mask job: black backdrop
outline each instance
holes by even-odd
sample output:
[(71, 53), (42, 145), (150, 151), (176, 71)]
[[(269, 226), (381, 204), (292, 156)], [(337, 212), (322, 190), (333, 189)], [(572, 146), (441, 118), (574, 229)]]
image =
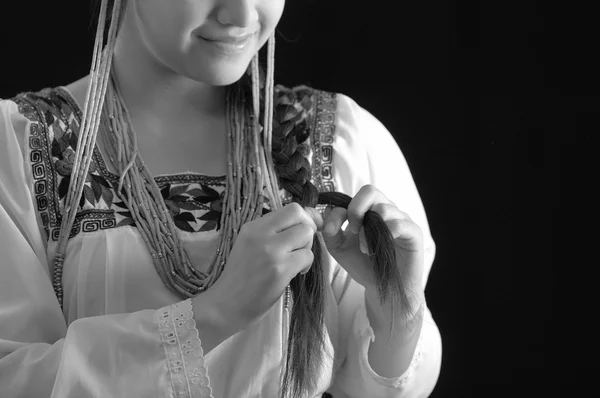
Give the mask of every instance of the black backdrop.
[[(591, 355), (589, 325), (581, 311), (592, 283), (586, 275), (593, 262), (584, 262), (584, 252), (593, 242), (594, 235), (586, 233), (587, 218), (595, 212), (585, 213), (595, 180), (583, 176), (593, 168), (593, 147), (598, 129), (598, 80), (594, 80), (595, 40), (593, 13), (582, 8), (568, 10), (532, 1), (483, 5), (469, 1), (372, 2), (343, 0), (288, 0), (278, 35), (276, 83), (287, 85), (307, 84), (317, 88), (347, 94), (381, 120), (394, 135), (409, 163), (425, 205), (438, 252), (428, 285), (428, 302), (441, 331), (444, 346), (442, 371), (433, 397), (501, 397), (582, 396), (583, 384), (591, 375), (591, 365), (581, 359)], [(7, 98), (18, 92), (65, 84), (88, 73), (93, 35), (88, 1), (14, 2), (1, 6), (0, 97)]]

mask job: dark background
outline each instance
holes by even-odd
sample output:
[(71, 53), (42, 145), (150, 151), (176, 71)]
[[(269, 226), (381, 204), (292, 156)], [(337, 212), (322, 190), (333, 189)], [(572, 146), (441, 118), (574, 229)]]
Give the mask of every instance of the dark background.
[[(427, 289), (428, 302), (443, 336), (443, 368), (433, 397), (510, 397), (585, 396), (584, 382), (592, 381), (594, 335), (591, 326), (595, 312), (582, 309), (594, 294), (592, 273), (595, 262), (585, 254), (595, 241), (593, 217), (598, 214), (591, 200), (598, 178), (591, 170), (595, 163), (600, 100), (596, 58), (598, 33), (592, 10), (577, 5), (553, 7), (548, 3), (528, 1), (484, 5), (470, 1), (416, 1), (289, 0), (277, 35), (276, 82), (289, 86), (303, 84), (348, 95), (381, 120), (394, 135), (410, 165), (422, 197), (438, 251)], [(12, 2), (10, 11), (2, 8), (0, 75), (0, 97), (7, 98), (19, 92), (68, 83), (88, 73), (93, 38), (88, 1)]]

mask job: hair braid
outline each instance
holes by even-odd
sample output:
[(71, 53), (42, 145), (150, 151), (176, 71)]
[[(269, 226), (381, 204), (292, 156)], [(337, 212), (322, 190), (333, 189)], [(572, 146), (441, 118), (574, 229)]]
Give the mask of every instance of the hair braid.
[[(324, 345), (325, 275), (322, 268), (322, 247), (318, 235), (314, 235), (312, 250), (314, 255), (314, 261), (309, 271), (304, 275), (299, 274), (290, 283), (292, 298), (292, 307), (287, 345), (287, 356), (282, 376), (281, 397), (300, 397), (315, 389), (322, 360)], [(306, 157), (310, 151), (306, 141), (309, 135), (305, 126), (303, 115), (292, 106), (279, 101), (273, 109), (273, 124), (271, 146), (271, 156), (278, 186), (291, 194), (292, 200), (305, 207), (316, 207), (319, 200), (319, 190), (310, 182), (311, 166)], [(261, 119), (264, 112), (264, 68), (259, 67), (260, 109)], [(251, 97), (252, 84), (250, 75), (246, 73), (238, 83), (247, 97)]]
[[(306, 275), (299, 275), (290, 282), (295, 301), (293, 307), (288, 346), (289, 354), (287, 359), (282, 391), (291, 390), (294, 397), (299, 396), (315, 387), (324, 348), (325, 275), (322, 264), (321, 243), (316, 233), (313, 242), (314, 263)], [(307, 157), (310, 151), (306, 141), (311, 133), (301, 112), (287, 103), (279, 103), (275, 110), (272, 143), (272, 158), (279, 185), (292, 195), (292, 200), (302, 205), (315, 208), (319, 203), (348, 208), (352, 197), (338, 192), (319, 192), (310, 180), (311, 176), (311, 167)], [(363, 220), (368, 250), (376, 279), (379, 297), (382, 302), (391, 301), (393, 309), (394, 304), (403, 304), (410, 311), (407, 293), (408, 287), (403, 284), (403, 279), (397, 268), (392, 234), (380, 215), (372, 211), (367, 211)]]
[[(293, 303), (288, 346), (289, 353), (283, 378), (283, 391), (291, 390), (293, 396), (299, 396), (314, 389), (322, 359), (322, 353), (325, 346), (324, 329), (325, 293), (325, 275), (322, 264), (321, 245), (318, 235), (314, 235), (312, 250), (314, 255), (314, 263), (305, 275), (299, 274), (290, 283), (294, 300)], [(274, 167), (280, 186), (292, 195), (292, 200), (306, 207), (316, 207), (319, 199), (318, 190), (310, 181), (312, 167), (305, 156), (308, 146), (297, 138), (298, 132), (306, 130), (301, 128), (295, 128), (300, 115), (292, 106), (282, 105), (277, 107), (282, 115), (274, 121), (272, 155)], [(284, 122), (277, 125), (280, 120)]]

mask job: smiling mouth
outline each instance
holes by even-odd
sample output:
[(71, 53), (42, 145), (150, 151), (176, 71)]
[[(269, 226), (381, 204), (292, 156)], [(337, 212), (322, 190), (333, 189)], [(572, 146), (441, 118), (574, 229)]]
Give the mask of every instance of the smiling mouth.
[(252, 40), (255, 34), (245, 36), (241, 41), (239, 38), (226, 38), (215, 40), (210, 39), (200, 36), (198, 38), (216, 49), (217, 49), (224, 53), (230, 54), (239, 53), (245, 51), (249, 44)]
[(248, 34), (243, 36), (233, 37), (231, 36), (219, 38), (209, 38), (201, 36), (200, 37), (207, 41), (213, 42), (217, 42), (235, 45), (242, 44), (244, 43), (254, 36), (254, 34)]

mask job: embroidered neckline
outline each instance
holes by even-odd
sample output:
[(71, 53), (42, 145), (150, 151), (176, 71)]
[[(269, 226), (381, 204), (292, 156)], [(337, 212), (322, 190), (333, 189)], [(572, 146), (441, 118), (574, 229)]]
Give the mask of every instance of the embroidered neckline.
[[(34, 180), (33, 190), (40, 218), (41, 229), (49, 240), (57, 241), (62, 219), (61, 209), (68, 190), (77, 142), (78, 120), (81, 116), (72, 99), (61, 90), (49, 88), (38, 92), (23, 93), (13, 99), (19, 108), (19, 112), (32, 122), (28, 128), (31, 169)], [(170, 176), (158, 176), (154, 178), (179, 230), (186, 232), (207, 232), (220, 229), (223, 196), (226, 189), (226, 178), (189, 172)], [(92, 155), (92, 161), (73, 226), (69, 237), (73, 238), (81, 232), (92, 232), (126, 226), (135, 227), (135, 223), (127, 207), (120, 199), (115, 190), (119, 177), (107, 170), (97, 145)]]
[[(69, 182), (74, 150), (77, 145), (77, 134), (83, 113), (72, 96), (63, 86), (34, 92), (23, 93), (14, 98), (19, 107), (19, 112), (31, 121), (28, 132), (31, 169), (34, 180), (33, 192), (40, 217), (41, 228), (49, 240), (57, 241), (62, 218), (61, 207)], [(220, 229), (220, 221), (222, 197), (226, 188), (226, 176), (214, 176), (193, 172), (174, 173), (154, 176), (179, 230), (186, 232), (206, 232)], [(290, 89), (279, 84), (275, 89), (278, 102), (293, 106), (302, 114), (301, 125), (306, 131), (313, 154), (311, 158), (312, 180), (319, 191), (333, 191), (333, 177), (331, 172), (335, 123), (336, 95), (303, 86)], [(74, 237), (81, 232), (92, 232), (135, 224), (126, 206), (120, 200), (114, 188), (118, 182), (118, 176), (107, 169), (101, 153), (96, 145), (93, 152), (89, 173), (70, 237)], [(292, 200), (290, 195), (282, 190), (284, 204)], [(316, 208), (322, 211), (324, 207), (320, 205)]]
[[(157, 184), (160, 182), (165, 182), (178, 183), (175, 181), (190, 182), (195, 181), (197, 182), (201, 180), (206, 183), (206, 180), (226, 180), (227, 176), (225, 175), (211, 175), (199, 172), (189, 171), (183, 172), (162, 174), (158, 174), (153, 177)], [(79, 126), (81, 126), (83, 115), (83, 111), (69, 90), (62, 86), (58, 86), (54, 90), (61, 98), (67, 102), (74, 112)], [(97, 163), (99, 168), (104, 176), (113, 180), (119, 180), (119, 176), (116, 174), (109, 171), (97, 143), (96, 144), (93, 153), (93, 161)]]

